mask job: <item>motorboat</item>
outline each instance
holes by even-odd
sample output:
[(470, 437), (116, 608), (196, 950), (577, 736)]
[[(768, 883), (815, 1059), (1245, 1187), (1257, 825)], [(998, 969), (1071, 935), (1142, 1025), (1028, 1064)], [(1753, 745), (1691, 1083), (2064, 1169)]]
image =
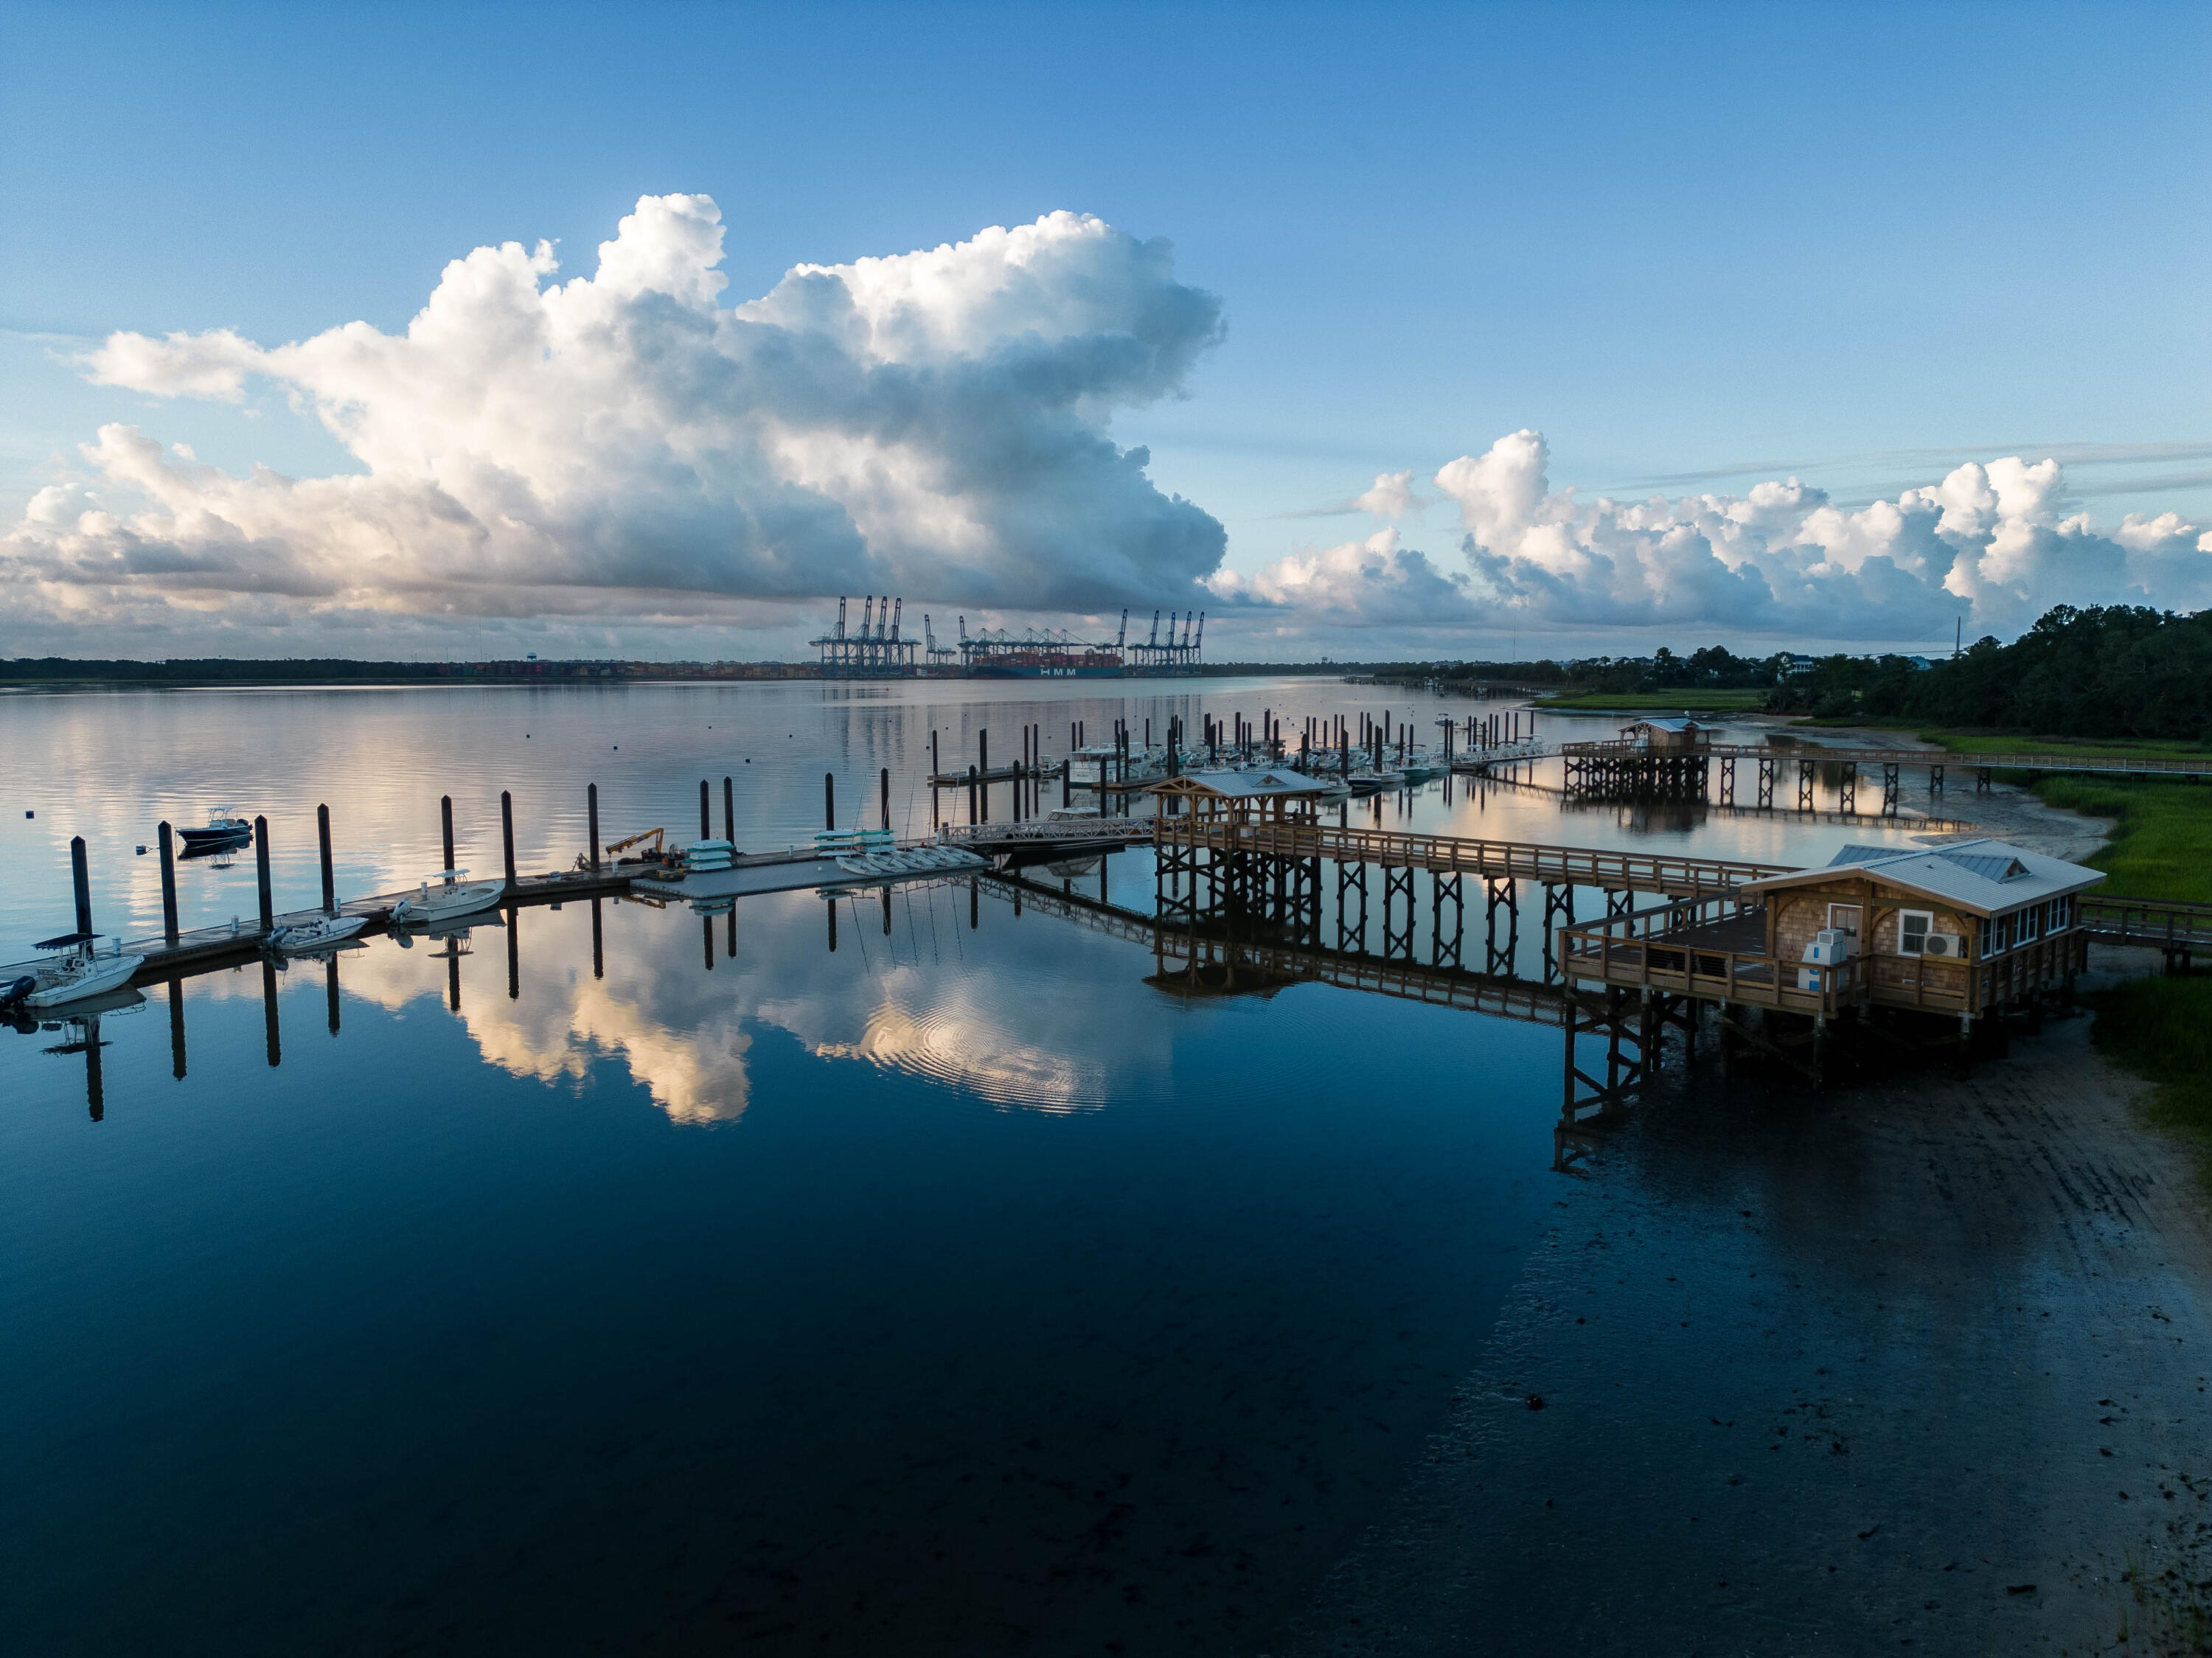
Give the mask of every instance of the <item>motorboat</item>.
[(210, 851), (234, 847), (250, 841), (252, 830), (251, 821), (226, 807), (211, 817), (204, 828), (184, 828), (179, 833), (187, 852)]
[[(125, 987), (143, 963), (141, 955), (122, 951), (119, 942), (112, 953), (102, 956), (96, 951), (96, 934), (73, 934), (40, 943), (36, 948), (63, 952), (50, 961), (38, 963), (32, 973), (21, 975), (0, 993), (6, 999), (4, 1005), (33, 1008), (54, 1007)], [(33, 981), (27, 989), (23, 987), (25, 979)]]
[(420, 884), (417, 893), (401, 899), (392, 908), (390, 920), (394, 927), (436, 925), (495, 906), (504, 894), (504, 883), (498, 881), (466, 882), (467, 869), (446, 870)]
[(293, 955), (333, 947), (354, 938), (366, 926), (365, 916), (325, 915), (307, 922), (288, 925), (276, 929), (269, 938), (270, 947), (280, 954)]

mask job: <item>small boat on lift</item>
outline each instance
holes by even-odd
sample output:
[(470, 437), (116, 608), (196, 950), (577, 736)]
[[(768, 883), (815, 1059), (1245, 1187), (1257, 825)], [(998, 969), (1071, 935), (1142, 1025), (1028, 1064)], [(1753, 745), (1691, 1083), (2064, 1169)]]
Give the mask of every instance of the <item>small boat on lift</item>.
[[(75, 933), (39, 943), (36, 949), (62, 951), (53, 961), (38, 963), (33, 973), (22, 975), (5, 988), (6, 1005), (47, 1009), (125, 987), (143, 963), (142, 956), (124, 952), (118, 942), (114, 952), (102, 957), (96, 950), (97, 934)], [(24, 980), (33, 981), (27, 990)]]
[(270, 934), (268, 942), (271, 950), (282, 955), (296, 955), (334, 947), (354, 938), (366, 926), (365, 916), (325, 915), (307, 922), (288, 925), (276, 929)]
[(446, 870), (422, 883), (417, 894), (404, 898), (393, 907), (389, 921), (393, 927), (436, 925), (495, 906), (504, 894), (504, 884), (498, 881), (466, 882), (467, 869)]
[(251, 842), (252, 823), (230, 808), (223, 808), (212, 816), (204, 828), (182, 829), (179, 832), (187, 853), (209, 852), (233, 847)]

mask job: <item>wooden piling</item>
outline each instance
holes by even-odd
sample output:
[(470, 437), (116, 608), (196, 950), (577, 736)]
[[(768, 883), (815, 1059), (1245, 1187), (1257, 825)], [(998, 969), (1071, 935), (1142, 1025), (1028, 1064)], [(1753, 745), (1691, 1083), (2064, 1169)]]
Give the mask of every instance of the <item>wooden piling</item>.
[(885, 767), (879, 768), (879, 780), (881, 827), (886, 833), (891, 829), (890, 812), (890, 785), (889, 769)]
[(173, 947), (178, 943), (179, 932), (173, 832), (170, 823), (164, 820), (158, 825), (158, 835), (165, 942)]
[(723, 798), (725, 824), (725, 838), (730, 841), (733, 849), (735, 845), (734, 825), (734, 782), (732, 775), (726, 775), (723, 780)]
[(441, 809), (444, 866), (447, 871), (455, 867), (455, 854), (452, 801), (448, 795), (441, 797)]
[(329, 1034), (335, 1037), (340, 1034), (341, 1013), (338, 974), (338, 952), (331, 952), (325, 961), (326, 1000), (326, 1013)]
[[(600, 872), (601, 866), (599, 811), (599, 793), (595, 783), (587, 785), (587, 815), (589, 843), (589, 869), (595, 874)], [(598, 908), (594, 900), (595, 940)]]
[[(326, 804), (319, 804), (317, 812), (323, 908), (326, 914), (335, 915), (337, 910), (335, 886), (333, 855), (329, 810)], [(170, 942), (175, 942), (173, 932)]]
[(605, 975), (603, 942), (603, 920), (601, 898), (593, 897), (591, 902), (592, 970), (594, 980), (603, 980)]
[(507, 978), (507, 993), (510, 1000), (518, 1000), (520, 993), (519, 965), (519, 908), (510, 903), (506, 911), (506, 934)]
[(259, 925), (262, 936), (265, 938), (273, 930), (274, 914), (266, 817), (256, 816), (253, 827), (256, 853)]
[(836, 827), (834, 785), (834, 773), (825, 772), (824, 780), (825, 828), (834, 831)]
[(86, 841), (82, 836), (74, 836), (70, 842), (73, 888), (76, 923), (76, 931), (82, 935), (92, 932), (92, 917)]
[(700, 780), (699, 792), (700, 840), (711, 839), (711, 820), (710, 792), (708, 780), (703, 778)]
[(826, 902), (828, 947), (830, 953), (836, 954), (837, 944), (836, 905), (834, 898)]
[(505, 884), (507, 890), (512, 891), (517, 884), (517, 878), (511, 792), (502, 790), (501, 799), (503, 863)]

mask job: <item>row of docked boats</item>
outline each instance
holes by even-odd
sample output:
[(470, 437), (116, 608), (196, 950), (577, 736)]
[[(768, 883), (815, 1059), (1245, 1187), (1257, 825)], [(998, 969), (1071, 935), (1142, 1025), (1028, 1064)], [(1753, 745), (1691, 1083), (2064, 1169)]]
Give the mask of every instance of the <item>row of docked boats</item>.
[[(126, 987), (145, 962), (143, 954), (125, 949), (119, 940), (103, 950), (100, 934), (82, 932), (40, 941), (33, 947), (48, 956), (0, 983), (0, 1014), (80, 1003)], [(393, 905), (386, 919), (387, 927), (404, 935), (409, 930), (441, 928), (494, 908), (506, 892), (501, 881), (468, 881), (466, 869), (438, 872)], [(361, 914), (326, 914), (275, 928), (262, 944), (278, 957), (295, 957), (340, 948), (357, 938), (370, 920)], [(207, 838), (204, 831), (185, 831), (188, 844), (219, 849), (235, 842)], [(249, 839), (251, 823), (237, 820)]]

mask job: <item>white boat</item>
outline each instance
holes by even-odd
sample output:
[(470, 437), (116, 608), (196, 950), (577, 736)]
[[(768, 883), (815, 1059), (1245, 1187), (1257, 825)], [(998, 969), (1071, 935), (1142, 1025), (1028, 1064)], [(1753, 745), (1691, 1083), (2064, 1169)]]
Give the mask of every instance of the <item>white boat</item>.
[(103, 957), (96, 953), (92, 935), (74, 935), (65, 940), (53, 940), (38, 946), (42, 949), (64, 947), (66, 953), (39, 964), (30, 976), (36, 980), (35, 987), (17, 999), (21, 1005), (32, 1008), (48, 1008), (101, 994), (126, 986), (143, 963), (142, 956), (123, 952), (118, 943), (115, 952)]
[(445, 870), (421, 884), (416, 894), (401, 900), (392, 910), (391, 925), (398, 926), (434, 925), (495, 906), (504, 894), (504, 883), (495, 881), (466, 882), (466, 869)]
[(311, 921), (280, 926), (269, 937), (270, 947), (282, 954), (298, 954), (336, 945), (355, 938), (366, 926), (366, 917), (325, 915)]

